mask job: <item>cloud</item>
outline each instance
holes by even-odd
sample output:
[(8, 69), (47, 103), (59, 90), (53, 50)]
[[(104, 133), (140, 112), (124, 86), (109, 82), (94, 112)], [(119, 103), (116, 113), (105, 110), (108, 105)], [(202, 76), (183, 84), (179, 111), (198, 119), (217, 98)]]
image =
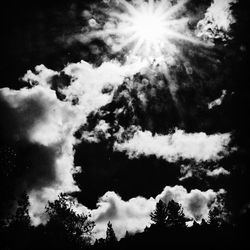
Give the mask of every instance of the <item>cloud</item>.
[(216, 177), (220, 175), (229, 175), (230, 173), (230, 172), (222, 167), (218, 167), (220, 168), (215, 169), (211, 171), (212, 170), (207, 171), (207, 175), (212, 177)]
[(216, 198), (223, 190), (216, 192), (210, 189), (206, 191), (202, 191), (195, 189), (188, 192), (183, 186), (173, 186), (175, 187), (166, 186), (162, 192), (154, 198), (152, 197), (148, 199), (139, 196), (126, 201), (122, 200), (120, 196), (114, 192), (107, 192), (100, 198), (97, 204), (97, 209), (92, 210), (91, 214), (96, 224), (95, 231), (97, 238), (105, 238), (105, 234), (108, 221), (111, 221), (117, 237), (119, 239), (125, 236), (127, 230), (129, 233), (142, 232), (146, 227), (151, 225), (150, 213), (155, 209), (156, 204), (160, 199), (167, 204), (171, 199), (182, 205), (185, 217), (191, 220), (195, 220), (199, 222), (203, 219), (208, 220), (209, 211), (211, 206), (216, 207)]
[(216, 106), (220, 106), (222, 103), (227, 93), (227, 92), (226, 90), (222, 90), (222, 92), (221, 96), (208, 104), (208, 109), (212, 109)]
[(230, 8), (231, 4), (236, 2), (236, 0), (214, 0), (211, 5), (207, 10), (203, 19), (198, 22), (196, 31), (198, 37), (201, 37), (206, 40), (212, 40), (220, 38), (225, 41), (226, 40), (231, 37), (227, 34), (230, 30), (230, 25), (235, 22), (235, 20), (233, 16)]
[[(122, 66), (116, 62), (108, 62), (104, 63), (99, 67), (95, 68), (87, 62), (81, 61), (80, 63), (70, 64), (60, 72), (53, 71), (47, 68), (43, 65), (36, 66), (34, 72), (29, 71), (22, 79), (30, 83), (31, 87), (18, 90), (12, 90), (8, 88), (0, 89), (1, 104), (3, 104), (3, 111), (6, 117), (5, 123), (1, 125), (3, 134), (4, 140), (9, 143), (21, 145), (20, 147), (25, 149), (26, 154), (21, 156), (23, 159), (22, 168), (28, 165), (23, 171), (20, 188), (29, 193), (31, 205), (30, 212), (33, 224), (38, 224), (44, 221), (43, 213), (44, 207), (48, 201), (52, 201), (56, 199), (59, 193), (63, 192), (67, 193), (79, 190), (73, 178), (73, 173), (79, 171), (79, 167), (74, 166), (74, 146), (78, 142), (73, 134), (84, 124), (89, 113), (97, 109), (111, 101), (114, 90), (118, 85), (122, 83), (125, 76), (136, 73), (140, 66), (139, 64), (127, 65)], [(69, 78), (69, 83), (64, 85), (61, 76), (66, 74)], [(54, 77), (59, 77), (60, 84), (55, 90)], [(58, 91), (64, 95), (63, 99), (58, 98)]]
[(185, 180), (189, 178), (195, 178), (203, 181), (207, 179), (206, 177), (212, 177), (225, 176), (230, 175), (230, 171), (229, 171), (218, 165), (212, 166), (212, 169), (209, 165), (211, 164), (203, 164), (195, 165), (197, 164), (191, 165), (186, 165), (182, 164), (180, 169), (181, 177), (178, 179), (181, 181)]
[(142, 155), (148, 156), (150, 155), (154, 155), (159, 158), (162, 158), (170, 162), (174, 162), (180, 159), (192, 159), (198, 162), (203, 161), (215, 161), (220, 159), (223, 155), (227, 155), (229, 152), (227, 148), (230, 141), (230, 133), (220, 134), (208, 135), (202, 132), (198, 133), (186, 133), (182, 130), (175, 130), (174, 134), (164, 135), (160, 135), (156, 134), (154, 135), (149, 131), (138, 131), (135, 133), (133, 138), (122, 143), (115, 143), (114, 150), (121, 151), (125, 151), (130, 158), (137, 158)]
[(172, 199), (182, 205), (184, 214), (187, 218), (192, 219), (197, 221), (201, 221), (203, 219), (208, 220), (209, 207), (211, 206), (211, 205), (215, 200), (217, 193), (214, 191), (210, 189), (206, 191), (201, 191), (197, 189), (192, 190), (188, 193), (186, 189), (182, 186), (176, 186), (172, 187), (166, 186), (161, 194), (159, 194), (156, 198), (157, 201), (161, 199), (162, 200), (166, 203), (167, 203)]
[(103, 120), (100, 120), (93, 130), (89, 131), (83, 131), (82, 135), (81, 136), (81, 140), (85, 140), (89, 142), (99, 143), (102, 140), (107, 140), (111, 137), (111, 133), (110, 135), (109, 131), (111, 129), (110, 125)]
[[(19, 188), (24, 190), (30, 192), (31, 206), (31, 216), (34, 223), (40, 222), (40, 218), (37, 218), (33, 212), (33, 206), (38, 206), (34, 203), (42, 203), (44, 206), (44, 200), (54, 200), (60, 192), (70, 192), (79, 190), (73, 179), (72, 173), (74, 170), (73, 145), (75, 142), (73, 135), (74, 126), (71, 126), (71, 122), (76, 120), (77, 115), (69, 104), (58, 100), (54, 91), (39, 85), (29, 89), (25, 88), (16, 91), (5, 88), (0, 91), (2, 97), (8, 104), (11, 111), (8, 118), (17, 122), (15, 126), (11, 132), (12, 134), (7, 135), (8, 142), (18, 143), (22, 149), (25, 149), (26, 153), (21, 156), (23, 160), (23, 174)], [(48, 187), (51, 192), (44, 192), (39, 196), (36, 192), (40, 192)]]
[(109, 220), (112, 223), (116, 234), (119, 239), (123, 237), (127, 231), (131, 233), (135, 233), (138, 231), (142, 231), (145, 227), (150, 225), (150, 214), (155, 206), (155, 202), (153, 198), (148, 199), (140, 197), (133, 198), (127, 201), (122, 200), (121, 197), (114, 192), (107, 192), (100, 198), (97, 204), (97, 209), (92, 210), (92, 216), (96, 224), (95, 231), (97, 238), (105, 238), (106, 227)]

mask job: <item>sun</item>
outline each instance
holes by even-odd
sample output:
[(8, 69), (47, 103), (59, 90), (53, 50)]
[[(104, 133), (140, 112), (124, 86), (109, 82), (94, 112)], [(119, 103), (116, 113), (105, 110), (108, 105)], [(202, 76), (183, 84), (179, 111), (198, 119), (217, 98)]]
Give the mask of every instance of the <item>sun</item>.
[(161, 58), (170, 58), (172, 60), (176, 55), (181, 54), (181, 49), (180, 45), (187, 43), (208, 47), (212, 44), (203, 41), (196, 36), (194, 31), (191, 30), (189, 23), (193, 17), (188, 16), (187, 7), (186, 5), (189, 0), (133, 0), (129, 1), (121, 0), (116, 0), (116, 5), (109, 9), (105, 9), (105, 14), (103, 14), (105, 22), (101, 23), (95, 29), (91, 30), (83, 35), (82, 40), (86, 42), (91, 41), (91, 39), (100, 38), (106, 42), (113, 52), (124, 52), (129, 59), (134, 57), (154, 61), (161, 60)]
[(164, 21), (159, 18), (158, 17), (153, 11), (154, 10), (149, 8), (147, 11), (140, 12), (133, 16), (130, 21), (131, 22), (131, 26), (129, 30), (127, 28), (127, 32), (132, 34), (137, 42), (141, 45), (146, 45), (146, 47), (148, 47), (152, 49), (158, 49), (156, 48), (161, 46), (160, 45), (161, 41), (163, 41), (166, 31), (166, 25)]
[(128, 49), (130, 55), (135, 55), (143, 57), (151, 57), (155, 58), (167, 53), (170, 54), (176, 53), (177, 49), (175, 45), (175, 40), (182, 40), (194, 43), (199, 43), (198, 39), (191, 36), (187, 27), (188, 25), (189, 18), (182, 15), (185, 9), (186, 0), (173, 1), (167, 0), (156, 1), (152, 0), (145, 1), (141, 0), (136, 0), (129, 2), (123, 0), (119, 0), (120, 9), (109, 13), (110, 17), (110, 20), (104, 28), (104, 34), (112, 37), (112, 43), (116, 45), (116, 50), (121, 50), (124, 48)]
[(138, 38), (140, 38), (146, 41), (152, 41), (156, 40), (161, 39), (164, 33), (164, 22), (161, 22), (154, 14), (150, 15), (147, 15), (143, 13), (143, 14), (138, 15), (138, 17), (134, 18), (132, 22), (133, 23), (133, 27), (132, 28), (138, 36)]

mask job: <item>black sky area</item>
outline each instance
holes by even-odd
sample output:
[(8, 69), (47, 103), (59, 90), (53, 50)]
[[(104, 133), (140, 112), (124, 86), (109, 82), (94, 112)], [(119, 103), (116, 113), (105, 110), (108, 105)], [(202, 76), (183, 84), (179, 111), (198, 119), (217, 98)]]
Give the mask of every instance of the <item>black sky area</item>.
[[(220, 161), (220, 165), (227, 169), (231, 169), (231, 176), (208, 181), (198, 177), (191, 180), (180, 181), (180, 166), (183, 162), (169, 163), (153, 156), (130, 160), (123, 152), (113, 152), (108, 142), (93, 144), (84, 141), (76, 147), (75, 164), (83, 167), (82, 173), (75, 175), (75, 179), (82, 192), (74, 194), (80, 202), (90, 208), (94, 208), (99, 197), (107, 191), (115, 191), (125, 200), (140, 195), (148, 198), (157, 195), (166, 186), (182, 185), (189, 190), (197, 188), (201, 190), (225, 188), (228, 192), (226, 203), (233, 212), (236, 221), (245, 222), (249, 215), (242, 209), (249, 205), (250, 199), (250, 160), (249, 156), (250, 148), (250, 101), (248, 88), (249, 84), (249, 41), (247, 37), (249, 25), (249, 10), (246, 1), (240, 1), (233, 9), (238, 23), (233, 24), (234, 39), (230, 41), (228, 47), (223, 49), (218, 45), (215, 50), (223, 60), (220, 77), (224, 79), (208, 79), (208, 84), (218, 81), (221, 87), (225, 88), (232, 94), (226, 97), (222, 105), (214, 108), (209, 114), (204, 111), (204, 106), (198, 107), (197, 103), (206, 103), (202, 96), (211, 91), (210, 96), (220, 96), (215, 94), (218, 89), (205, 88), (199, 91), (199, 98), (193, 93), (198, 89), (196, 85), (191, 89), (182, 88), (179, 94), (182, 104), (188, 112), (184, 118), (177, 115), (173, 103), (169, 103), (163, 113), (156, 113), (153, 107), (144, 113), (139, 109), (134, 111), (140, 119), (138, 125), (155, 133), (166, 133), (170, 129), (181, 124), (181, 118), (185, 122), (184, 129), (188, 132), (205, 131), (209, 134), (218, 133), (233, 132), (233, 141), (238, 147), (238, 151)], [(18, 89), (28, 85), (19, 79), (30, 69), (34, 69), (36, 65), (43, 64), (47, 67), (59, 71), (70, 62), (78, 62), (82, 60), (98, 64), (103, 59), (91, 51), (91, 47), (75, 42), (71, 44), (66, 43), (66, 38), (80, 31), (85, 24), (81, 15), (83, 9), (88, 8), (90, 2), (94, 1), (61, 0), (45, 1), (9, 1), (1, 7), (1, 73), (0, 86)], [(8, 187), (6, 192), (13, 192), (14, 187), (8, 184), (10, 178), (12, 183), (20, 183), (20, 177), (25, 176), (27, 170), (21, 171), (30, 159), (26, 156), (31, 152), (40, 159), (45, 158), (45, 162), (50, 160), (48, 151), (37, 149), (38, 145), (14, 145), (5, 140), (5, 135), (15, 129), (16, 120), (11, 118), (11, 114), (6, 110), (5, 103), (1, 102), (0, 107), (1, 126), (0, 124), (1, 141), (0, 145), (4, 156), (16, 162), (17, 170), (11, 169), (13, 177), (1, 177), (1, 184), (2, 188)], [(94, 122), (101, 118), (111, 123), (114, 118), (110, 116), (104, 117), (97, 113), (89, 115), (88, 120)], [(130, 113), (118, 118), (122, 125), (129, 127)], [(109, 51), (101, 41), (96, 40), (92, 43), (96, 45), (105, 53)], [(113, 101), (109, 106), (102, 108), (112, 109), (112, 105), (119, 106), (121, 101)], [(207, 62), (201, 60), (200, 64), (206, 72)], [(145, 113), (155, 121), (152, 125), (145, 117)], [(165, 123), (163, 117), (167, 113), (171, 118)], [(31, 166), (36, 163), (37, 159), (31, 159)], [(8, 193), (4, 193), (5, 200), (9, 200)], [(92, 130), (91, 123), (87, 129)], [(18, 154), (13, 158), (13, 152)], [(47, 175), (53, 177), (53, 172)], [(41, 185), (39, 182), (31, 185)], [(7, 170), (9, 165), (4, 165)]]
[(26, 0), (22, 1), (9, 1), (1, 6), (1, 13), (2, 33), (1, 38), (2, 44), (1, 49), (2, 61), (1, 74), (2, 78), (1, 82), (1, 86), (10, 86), (17, 89), (24, 84), (19, 80), (29, 69), (33, 69), (35, 65), (43, 64), (56, 70), (61, 70), (68, 62), (78, 62), (89, 54), (89, 50), (80, 44), (74, 44), (70, 47), (66, 46), (63, 41), (63, 37), (79, 32), (84, 24), (83, 20), (81, 16), (81, 12), (91, 1), (64, 0), (40, 1), (31, 1)]

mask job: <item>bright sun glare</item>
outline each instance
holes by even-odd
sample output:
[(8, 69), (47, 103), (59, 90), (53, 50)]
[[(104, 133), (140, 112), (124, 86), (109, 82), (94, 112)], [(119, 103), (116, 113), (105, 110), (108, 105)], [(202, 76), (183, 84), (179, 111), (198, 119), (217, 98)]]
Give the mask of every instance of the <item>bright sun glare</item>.
[(157, 45), (157, 43), (163, 39), (164, 39), (164, 32), (165, 34), (164, 26), (164, 22), (159, 19), (154, 13), (138, 13), (138, 15), (134, 16), (132, 20), (131, 21), (132, 25), (130, 30), (135, 32), (134, 33), (139, 41), (142, 40), (143, 43), (148, 43), (148, 46), (153, 46)]
[(180, 0), (173, 4), (173, 1), (163, 0), (156, 1), (152, 0), (145, 1), (141, 0), (136, 0), (129, 2), (123, 0), (119, 0), (120, 10), (111, 12), (110, 17), (114, 25), (105, 29), (105, 35), (108, 35), (118, 37), (115, 41), (118, 45), (117, 50), (124, 48), (128, 48), (131, 55), (135, 55), (148, 58), (149, 57), (156, 57), (166, 53), (173, 53), (178, 49), (175, 45), (175, 40), (183, 40), (194, 43), (200, 42), (188, 33), (187, 25), (189, 20), (187, 17), (183, 17), (183, 13), (185, 9), (186, 0)]

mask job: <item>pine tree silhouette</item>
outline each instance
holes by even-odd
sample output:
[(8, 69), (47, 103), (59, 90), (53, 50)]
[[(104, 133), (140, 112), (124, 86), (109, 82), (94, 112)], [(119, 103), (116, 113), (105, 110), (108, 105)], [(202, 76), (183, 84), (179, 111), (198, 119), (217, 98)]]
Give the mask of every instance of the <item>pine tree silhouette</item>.
[(174, 226), (172, 227), (181, 226), (185, 226), (186, 219), (185, 219), (184, 215), (183, 210), (180, 204), (174, 201), (175, 200), (170, 200), (168, 203), (166, 211), (167, 215), (167, 219), (166, 222), (167, 226)]
[(46, 226), (47, 234), (52, 238), (52, 242), (56, 245), (61, 243), (63, 249), (68, 247), (73, 248), (79, 248), (84, 245), (89, 245), (90, 241), (91, 241), (92, 231), (95, 225), (93, 221), (90, 220), (88, 215), (80, 214), (76, 214), (72, 208), (74, 204), (74, 201), (70, 199), (66, 194), (59, 195), (59, 199), (55, 201), (47, 206), (46, 211), (50, 219)]
[(109, 221), (107, 225), (106, 238), (106, 243), (111, 244), (113, 244), (117, 242), (117, 239), (114, 231), (112, 225), (113, 224)]
[(152, 221), (155, 222), (156, 225), (161, 226), (165, 226), (167, 214), (167, 207), (165, 203), (161, 200), (160, 200), (156, 203), (156, 207), (155, 209), (150, 215)]

